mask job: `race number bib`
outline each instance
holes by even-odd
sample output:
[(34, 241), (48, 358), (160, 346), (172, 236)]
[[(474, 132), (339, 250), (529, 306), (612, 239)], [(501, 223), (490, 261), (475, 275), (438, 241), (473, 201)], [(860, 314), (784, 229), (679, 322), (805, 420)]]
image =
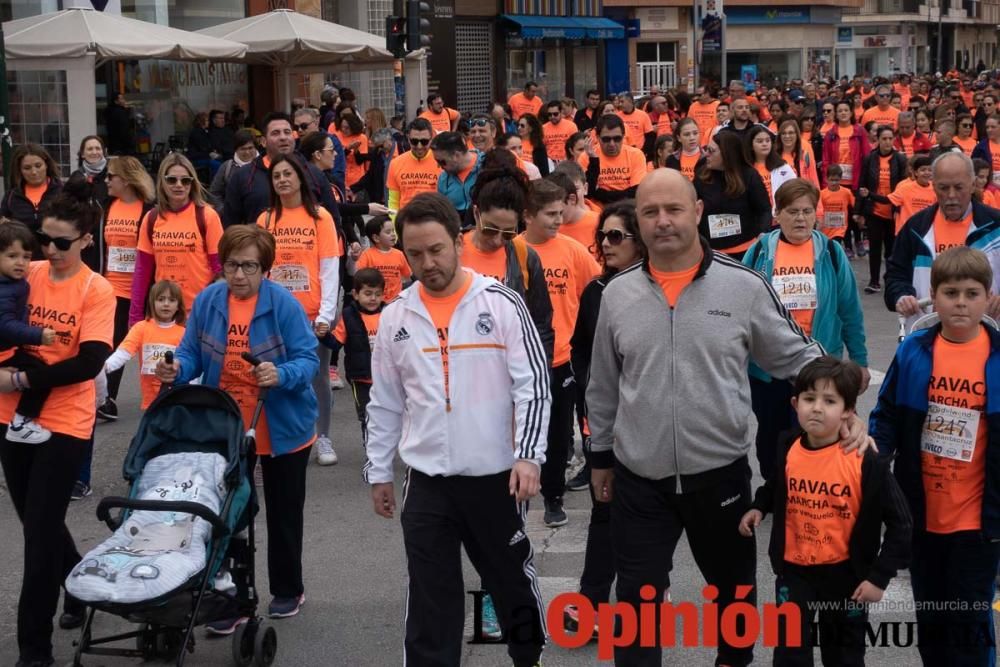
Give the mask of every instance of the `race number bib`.
[(816, 284), (815, 274), (804, 274), (776, 275), (772, 276), (772, 285), (785, 308), (789, 310), (813, 310), (817, 307)]
[(842, 172), (842, 177), (841, 177), (843, 181), (851, 181), (853, 176), (853, 164), (840, 164)]
[(310, 292), (309, 274), (306, 268), (301, 265), (287, 264), (286, 265), (276, 266), (271, 269), (270, 279), (292, 292)]
[(110, 272), (123, 273), (133, 273), (135, 268), (137, 252), (136, 248), (118, 247), (113, 246), (108, 248), (108, 262), (107, 269)]
[(165, 344), (144, 344), (142, 347), (142, 357), (140, 373), (143, 375), (153, 375), (158, 361), (161, 360), (166, 352), (175, 350), (177, 346)]
[(972, 461), (975, 449), (981, 411), (929, 402), (927, 415), (922, 432), (921, 447), (923, 452), (936, 456), (967, 463)]
[(846, 223), (844, 212), (826, 212), (824, 216), (823, 227), (828, 228), (844, 228)]
[(709, 233), (711, 239), (715, 239), (728, 237), (740, 234), (742, 228), (739, 214), (716, 214), (708, 216)]

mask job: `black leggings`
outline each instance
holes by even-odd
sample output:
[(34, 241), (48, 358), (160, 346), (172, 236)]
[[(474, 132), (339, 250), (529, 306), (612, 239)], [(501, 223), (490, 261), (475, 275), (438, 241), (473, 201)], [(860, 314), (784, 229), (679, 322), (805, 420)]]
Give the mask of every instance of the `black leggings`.
[[(121, 297), (116, 297), (116, 307), (114, 319), (113, 342), (113, 351), (115, 351), (125, 338), (129, 330), (128, 323), (130, 307), (130, 299)], [(108, 397), (116, 400), (121, 382), (124, 369), (124, 367), (113, 372), (108, 375)]]
[(895, 229), (893, 220), (872, 215), (866, 219), (870, 249), (869, 257), (870, 283), (874, 285), (881, 285), (881, 266), (883, 249), (886, 260), (891, 256), (894, 240)]

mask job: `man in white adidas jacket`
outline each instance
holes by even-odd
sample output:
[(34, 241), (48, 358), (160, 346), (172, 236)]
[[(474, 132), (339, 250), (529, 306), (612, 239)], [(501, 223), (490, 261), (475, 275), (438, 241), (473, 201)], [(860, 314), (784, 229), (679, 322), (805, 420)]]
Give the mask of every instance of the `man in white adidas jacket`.
[(368, 435), (365, 479), (371, 484), (375, 513), (391, 519), (394, 511), (393, 460), (397, 450), (408, 469), (404, 486), (401, 517), (409, 576), (406, 617), (405, 665), (460, 665), (465, 614), (460, 548), (463, 544), (493, 598), (515, 667), (536, 665), (545, 640), (544, 609), (538, 590), (531, 545), (524, 532), (524, 501), (539, 492), (540, 466), (544, 462), (550, 403), (548, 369), (542, 342), (520, 295), (497, 282), (461, 268), (460, 217), (447, 199), (435, 192), (416, 196), (396, 217), (405, 253), (418, 281), (383, 310), (373, 350), (371, 400), (368, 406)]

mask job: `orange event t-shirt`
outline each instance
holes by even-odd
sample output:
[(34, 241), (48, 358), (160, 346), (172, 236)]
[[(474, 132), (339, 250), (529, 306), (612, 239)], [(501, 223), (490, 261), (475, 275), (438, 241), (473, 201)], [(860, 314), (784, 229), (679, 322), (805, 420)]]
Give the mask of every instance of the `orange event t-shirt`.
[[(760, 176), (764, 184), (766, 190), (769, 196), (770, 201), (774, 202), (772, 190), (771, 172), (764, 163), (759, 162), (755, 162), (754, 168)], [(774, 224), (777, 224), (775, 220)]]
[(971, 157), (977, 143), (974, 137), (970, 136), (969, 138), (963, 139), (956, 134), (953, 138), (953, 142), (961, 148), (964, 154)]
[(275, 219), (274, 211), (263, 211), (257, 218), (257, 225), (266, 229), (275, 237), (276, 247), (275, 260), (268, 278), (289, 290), (302, 306), (309, 320), (314, 321), (319, 314), (322, 298), (322, 286), (320, 282), (320, 264), (321, 260), (338, 258), (342, 253), (332, 217), (323, 207), (316, 208), (319, 216), (316, 220), (310, 216), (304, 206), (283, 210), (279, 219)]
[(825, 188), (820, 192), (820, 202), (823, 209), (823, 216), (818, 227), (828, 238), (843, 238), (846, 232), (847, 224), (855, 203), (854, 196), (848, 188), (841, 186), (835, 191)]
[[(838, 148), (838, 160), (841, 165), (851, 164), (850, 140), (854, 133), (854, 126), (838, 126), (837, 130), (839, 139)], [(846, 174), (841, 176), (846, 180), (850, 180), (850, 176)]]
[(681, 173), (690, 181), (694, 182), (695, 168), (701, 156), (701, 152), (696, 152), (690, 155), (687, 154), (682, 151), (679, 160)]
[(791, 447), (786, 458), (785, 475), (787, 490), (787, 508), (784, 519), (785, 541), (784, 561), (794, 564), (808, 566), (838, 563), (848, 560), (850, 556), (850, 538), (861, 506), (862, 474), (862, 457), (846, 452), (836, 443), (817, 449), (805, 447), (800, 437)]
[[(345, 185), (349, 188), (354, 185), (363, 178), (368, 168), (368, 162), (363, 162), (358, 164), (356, 158), (357, 154), (367, 154), (369, 151), (369, 141), (367, 136), (363, 133), (350, 136), (346, 136), (338, 132), (336, 134), (345, 148), (345, 158), (346, 164)], [(347, 150), (346, 147), (355, 142), (359, 142), (359, 145), (353, 149)]]
[[(876, 193), (888, 197), (891, 193), (891, 175), (890, 156), (883, 156), (879, 155), (879, 175)], [(874, 215), (887, 219), (891, 218), (892, 210), (890, 203), (874, 202), (872, 211)]]
[(776, 250), (771, 280), (774, 289), (782, 303), (806, 334), (810, 335), (817, 302), (817, 292), (814, 261), (814, 249), (811, 239), (797, 246), (779, 238)]
[(903, 226), (912, 216), (937, 202), (936, 195), (932, 185), (920, 186), (915, 179), (906, 179), (898, 184), (895, 190), (888, 196), (893, 205), (899, 207), (895, 227), (895, 233), (898, 234)]
[(458, 119), (459, 115), (456, 110), (444, 107), (440, 113), (436, 113), (428, 108), (418, 116), (429, 121), (433, 129), (434, 134), (451, 131), (453, 122)]
[(571, 223), (564, 222), (559, 228), (559, 234), (567, 236), (575, 240), (586, 248), (596, 260), (596, 232), (600, 215), (591, 210), (587, 209), (583, 214), (581, 218), (575, 222)]
[(518, 120), (524, 113), (531, 113), (537, 117), (542, 107), (543, 102), (537, 94), (529, 101), (522, 91), (513, 95), (508, 99), (508, 103), (511, 108), (512, 116), (513, 120)]
[[(625, 190), (639, 185), (646, 174), (645, 157), (641, 151), (630, 146), (623, 146), (620, 153), (612, 158), (600, 151), (599, 160), (600, 164), (597, 185), (598, 189), (617, 191)], [(583, 151), (578, 158), (578, 162), (586, 172), (590, 159), (587, 153)]]
[(991, 169), (991, 180), (994, 185), (1000, 185), (1000, 144), (990, 141), (989, 146), (991, 153), (992, 162)]
[(625, 127), (625, 143), (637, 149), (642, 149), (645, 141), (645, 134), (653, 131), (653, 125), (647, 113), (636, 107), (630, 115), (620, 110), (615, 113), (622, 120)]
[(552, 324), (555, 339), (554, 343), (553, 368), (569, 362), (571, 350), (570, 340), (574, 331), (579, 309), (579, 301), (584, 289), (590, 280), (601, 273), (600, 267), (583, 245), (567, 236), (558, 235), (540, 244), (528, 243), (538, 254), (542, 265), (553, 310)]
[(505, 283), (507, 267), (507, 258), (504, 245), (492, 252), (486, 253), (477, 247), (472, 240), (473, 231), (469, 231), (465, 235), (461, 260), (462, 266), (470, 269), (481, 275), (492, 278), (503, 284)]
[(33, 206), (37, 209), (49, 185), (47, 180), (46, 183), (37, 186), (25, 184), (23, 188), (25, 197), (31, 202)]
[(110, 206), (103, 232), (107, 251), (107, 262), (104, 276), (111, 283), (116, 297), (127, 299), (131, 297), (132, 280), (135, 268), (139, 227), (142, 219), (144, 203), (140, 200), (128, 203), (116, 198)]
[(213, 277), (208, 254), (216, 255), (223, 230), (218, 214), (209, 206), (204, 207), (206, 239), (202, 239), (197, 223), (195, 206), (190, 204), (178, 212), (169, 211), (158, 213), (150, 245), (148, 229), (149, 214), (143, 219), (138, 238), (137, 250), (153, 255), (155, 264), (155, 281), (170, 280), (180, 285), (186, 307), (190, 309), (196, 295), (210, 283)]
[(576, 124), (571, 120), (561, 118), (558, 124), (554, 125), (550, 122), (545, 122), (543, 126), (543, 139), (548, 157), (555, 162), (566, 160), (565, 142), (574, 134), (578, 131)]
[(699, 128), (700, 136), (700, 144), (705, 145), (708, 143), (711, 133), (717, 123), (717, 109), (720, 103), (717, 99), (706, 104), (696, 101), (691, 103), (687, 116), (693, 118)]
[(985, 472), (985, 460), (988, 437), (985, 409), (986, 396), (985, 369), (990, 350), (989, 336), (981, 326), (976, 339), (963, 343), (950, 342), (938, 334), (933, 345), (933, 364), (928, 394), (929, 406), (921, 441), (921, 459), (926, 512), (926, 531), (936, 533), (949, 533), (965, 530), (980, 530)]
[(158, 362), (167, 351), (174, 351), (180, 343), (185, 331), (185, 327), (174, 322), (164, 327), (154, 319), (150, 318), (137, 323), (131, 328), (119, 347), (133, 356), (139, 355), (139, 370), (141, 397), (141, 409), (145, 410), (158, 394), (161, 384), (155, 375), (155, 369)]
[(939, 209), (935, 216), (933, 223), (933, 250), (935, 256), (950, 248), (965, 245), (967, 236), (972, 223), (972, 216), (971, 212), (959, 222), (948, 221)]
[[(260, 390), (251, 364), (242, 358), (241, 353), (250, 351), (249, 330), (258, 298), (256, 294), (248, 299), (238, 299), (230, 294), (228, 301), (228, 323), (226, 349), (219, 380), (219, 388), (229, 394), (240, 407), (245, 428), (249, 428)], [(271, 454), (271, 447), (265, 407), (262, 411), (256, 425), (256, 454), (260, 456)]]
[(650, 273), (653, 278), (658, 284), (663, 292), (665, 300), (671, 309), (675, 307), (681, 293), (693, 280), (700, 266), (702, 260), (700, 259), (698, 263), (687, 269), (676, 272), (667, 272), (659, 271), (650, 266)]
[(865, 111), (862, 117), (860, 124), (866, 126), (871, 121), (875, 120), (878, 126), (889, 126), (895, 131), (897, 127), (898, 117), (901, 111), (891, 106), (884, 111), (875, 106)]
[(462, 286), (451, 295), (444, 297), (436, 297), (428, 294), (422, 283), (419, 288), (420, 297), (426, 308), (437, 331), (439, 341), (446, 400), (450, 410), (449, 342), (449, 327), (451, 318), (458, 304), (468, 291), (473, 281), (472, 277), (463, 272), (464, 280)]
[(373, 268), (379, 271), (385, 279), (385, 286), (383, 294), (383, 302), (388, 303), (397, 297), (402, 290), (402, 280), (411, 277), (411, 269), (405, 256), (401, 251), (395, 248), (390, 248), (387, 252), (375, 247), (370, 247), (361, 254), (356, 264), (358, 269)]
[(436, 192), (439, 177), (441, 170), (430, 151), (423, 159), (417, 159), (410, 150), (390, 161), (387, 177), (387, 189), (399, 192), (399, 198), (398, 208), (402, 208), (415, 196), (423, 192)]
[[(56, 344), (45, 346), (22, 346), (23, 350), (50, 365), (76, 357), (82, 342), (99, 342), (112, 346), (116, 301), (113, 290), (107, 280), (84, 265), (70, 278), (56, 282), (49, 277), (49, 261), (31, 262), (27, 277), (30, 289), (27, 308), (29, 326), (50, 328), (56, 331)], [(89, 439), (94, 431), (96, 396), (95, 383), (91, 380), (53, 388), (36, 422), (53, 432), (81, 439)], [(0, 395), (0, 423), (9, 424), (21, 394), (15, 392)]]

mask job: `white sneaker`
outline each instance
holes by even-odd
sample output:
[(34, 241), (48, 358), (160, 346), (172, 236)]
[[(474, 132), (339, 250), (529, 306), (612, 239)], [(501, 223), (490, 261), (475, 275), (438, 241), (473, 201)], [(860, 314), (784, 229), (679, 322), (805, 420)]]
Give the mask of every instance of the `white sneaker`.
[(31, 444), (38, 444), (46, 442), (51, 438), (51, 432), (37, 424), (33, 419), (27, 418), (15, 413), (7, 430), (6, 435), (6, 440), (13, 442), (17, 442)]
[(326, 435), (321, 435), (316, 439), (317, 460), (318, 464), (324, 466), (334, 465), (338, 463), (338, 457), (333, 447), (331, 440)]
[(329, 374), (330, 382), (331, 389), (335, 390), (339, 390), (344, 388), (344, 381), (340, 378), (339, 373), (337, 368), (331, 366)]

